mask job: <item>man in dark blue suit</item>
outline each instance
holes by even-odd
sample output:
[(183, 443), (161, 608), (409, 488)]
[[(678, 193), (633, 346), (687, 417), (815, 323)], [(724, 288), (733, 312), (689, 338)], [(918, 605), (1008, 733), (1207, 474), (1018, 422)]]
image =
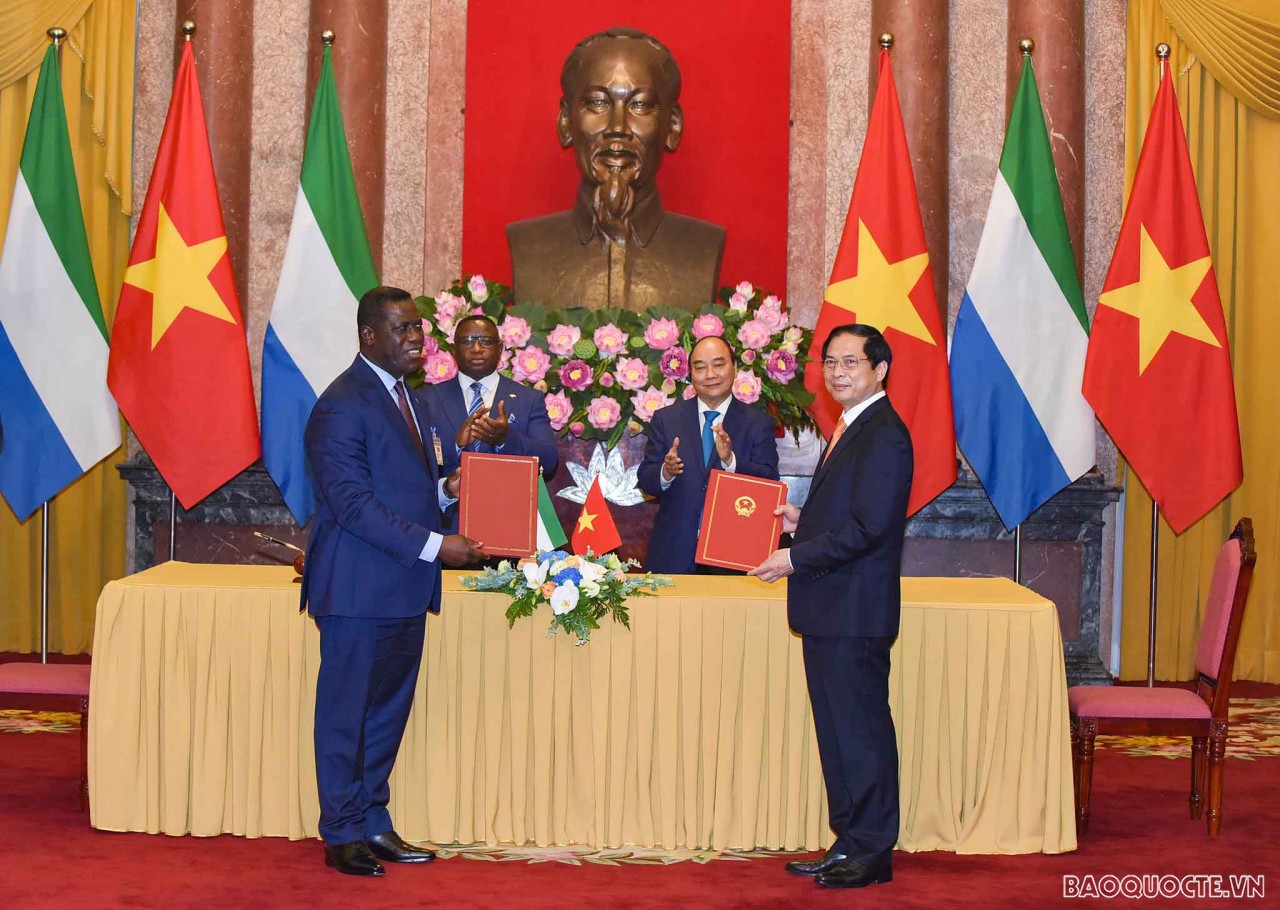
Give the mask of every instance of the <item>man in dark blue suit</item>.
[(456, 496), (458, 477), (441, 479), (423, 445), (423, 429), (431, 419), (424, 402), (409, 394), (402, 377), (422, 363), (423, 330), (410, 294), (397, 288), (377, 287), (360, 298), (357, 315), (360, 355), (319, 397), (305, 428), (305, 446), (318, 494), (302, 585), (302, 601), (319, 627), (321, 659), (316, 693), (315, 740), (317, 779), (326, 864), (350, 875), (383, 875), (381, 862), (427, 862), (435, 857), (431, 851), (408, 844), (394, 831), (388, 811), (389, 777), (410, 711), (424, 641), (426, 610), (439, 611), (441, 562), (456, 567), (482, 558), (478, 544), (463, 537), (439, 534), (440, 510)]
[(761, 410), (734, 399), (731, 394), (735, 371), (733, 351), (723, 338), (708, 335), (694, 344), (690, 357), (691, 380), (696, 396), (658, 410), (653, 416), (638, 481), (642, 491), (659, 498), (645, 569), (662, 574), (691, 574), (704, 569), (694, 563), (698, 534), (710, 471), (716, 469), (778, 480), (778, 459), (773, 420)]
[[(546, 409), (544, 394), (500, 375), (497, 370), (502, 348), (496, 324), (487, 316), (472, 315), (457, 323), (452, 350), (459, 369), (456, 379), (425, 387), (422, 392), (432, 413), (432, 447), (437, 443), (442, 473), (449, 474), (459, 466), (463, 450), (537, 457), (545, 477), (550, 478), (558, 464), (558, 452)], [(457, 528), (457, 509), (451, 509), (446, 513), (449, 530)]]
[(870, 325), (850, 324), (835, 328), (824, 343), (822, 366), (827, 391), (845, 409), (816, 472), (803, 510), (787, 503), (780, 510), (784, 531), (795, 532), (791, 548), (776, 551), (750, 573), (770, 582), (789, 575), (788, 614), (791, 629), (803, 637), (804, 662), (835, 842), (819, 860), (788, 862), (788, 871), (813, 877), (826, 887), (858, 887), (892, 880), (891, 853), (899, 832), (898, 756), (888, 697), (891, 646), (899, 630), (901, 566), (914, 453), (908, 431), (883, 392), (892, 354), (882, 334)]

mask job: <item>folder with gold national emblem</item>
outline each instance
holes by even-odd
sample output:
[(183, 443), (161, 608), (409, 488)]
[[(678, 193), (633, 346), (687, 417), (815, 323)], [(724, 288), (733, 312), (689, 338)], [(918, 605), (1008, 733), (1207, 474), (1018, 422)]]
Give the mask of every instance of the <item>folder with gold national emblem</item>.
[(481, 543), (486, 554), (493, 556), (532, 556), (537, 550), (537, 512), (539, 463), (537, 457), (468, 452), (461, 453), (461, 472), (459, 496), (459, 533)]
[(776, 548), (781, 530), (781, 517), (773, 514), (786, 500), (787, 485), (777, 481), (718, 470), (712, 470), (709, 477), (695, 557), (696, 563), (746, 571), (756, 567)]

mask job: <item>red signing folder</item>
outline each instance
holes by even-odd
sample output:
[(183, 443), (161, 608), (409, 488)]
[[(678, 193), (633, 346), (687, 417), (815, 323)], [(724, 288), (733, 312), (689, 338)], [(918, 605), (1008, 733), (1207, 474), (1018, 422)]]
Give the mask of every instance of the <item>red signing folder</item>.
[(537, 506), (539, 461), (536, 457), (464, 452), (461, 456), (461, 473), (459, 499), (459, 533), (481, 543), (486, 554), (497, 556), (533, 556), (537, 547)]
[(786, 501), (787, 485), (781, 482), (713, 469), (710, 474), (695, 558), (696, 563), (746, 571), (754, 568), (776, 549), (781, 530), (782, 517), (772, 514)]

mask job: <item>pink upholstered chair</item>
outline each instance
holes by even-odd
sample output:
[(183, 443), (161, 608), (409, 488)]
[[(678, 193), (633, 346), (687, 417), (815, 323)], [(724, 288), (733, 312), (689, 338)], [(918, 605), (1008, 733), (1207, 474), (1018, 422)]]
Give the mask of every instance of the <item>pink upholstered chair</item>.
[(1169, 688), (1075, 686), (1069, 689), (1077, 828), (1082, 835), (1088, 828), (1095, 739), (1096, 735), (1188, 736), (1192, 737), (1190, 808), (1191, 819), (1201, 818), (1207, 776), (1208, 792), (1207, 832), (1217, 836), (1221, 825), (1225, 747), (1227, 738), (1229, 693), (1242, 618), (1256, 557), (1251, 519), (1241, 518), (1216, 559), (1196, 652), (1197, 689)]
[(82, 811), (88, 811), (87, 738), (90, 674), (90, 666), (86, 664), (46, 664), (30, 662), (0, 663), (0, 700), (7, 696), (39, 697), (42, 704), (56, 705), (65, 701), (80, 712), (80, 802)]

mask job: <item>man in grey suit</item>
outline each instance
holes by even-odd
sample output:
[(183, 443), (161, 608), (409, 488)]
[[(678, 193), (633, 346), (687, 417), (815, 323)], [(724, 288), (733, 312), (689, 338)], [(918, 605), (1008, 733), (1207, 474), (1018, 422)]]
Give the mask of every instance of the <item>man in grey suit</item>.
[(881, 333), (870, 325), (850, 324), (834, 328), (823, 346), (822, 370), (827, 389), (844, 410), (816, 472), (805, 507), (782, 506), (783, 530), (795, 533), (792, 548), (776, 551), (750, 573), (770, 582), (789, 575), (788, 616), (791, 629), (802, 636), (806, 674), (835, 842), (819, 860), (788, 862), (789, 872), (812, 876), (825, 887), (850, 888), (892, 881), (891, 853), (899, 832), (898, 756), (888, 697), (891, 646), (899, 631), (901, 566), (914, 453), (908, 430), (883, 392), (893, 354)]

